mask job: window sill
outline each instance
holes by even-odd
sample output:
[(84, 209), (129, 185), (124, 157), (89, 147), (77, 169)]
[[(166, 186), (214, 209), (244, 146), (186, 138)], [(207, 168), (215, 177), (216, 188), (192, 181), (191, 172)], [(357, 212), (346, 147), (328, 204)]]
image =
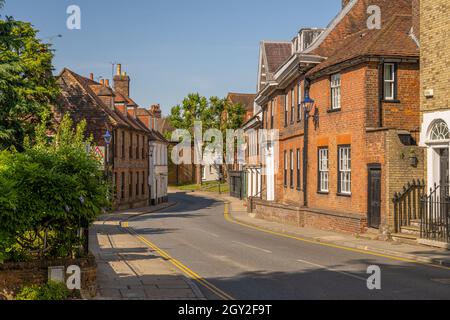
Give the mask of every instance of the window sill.
[(396, 99), (390, 100), (384, 99), (383, 98), (382, 103), (389, 103), (400, 104), (401, 102), (401, 101)]
[(352, 194), (338, 193), (337, 192), (337, 196), (341, 197), (345, 197), (350, 198), (352, 197)]
[(322, 195), (329, 195), (329, 192), (319, 191), (317, 191), (317, 194)]
[(331, 108), (327, 110), (327, 113), (336, 113), (342, 111), (342, 108), (336, 109), (331, 109)]

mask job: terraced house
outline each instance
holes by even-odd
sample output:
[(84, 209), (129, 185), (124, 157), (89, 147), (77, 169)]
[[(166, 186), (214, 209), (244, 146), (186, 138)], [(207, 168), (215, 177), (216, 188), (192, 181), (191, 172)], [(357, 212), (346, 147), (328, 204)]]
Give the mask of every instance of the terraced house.
[[(421, 50), (421, 83), (420, 88), (421, 110), (421, 124), (420, 146), (424, 148), (426, 156), (427, 199), (418, 205), (424, 209), (421, 213), (420, 238), (423, 243), (448, 247), (450, 240), (450, 218), (448, 210), (449, 204), (448, 198), (449, 194), (449, 179), (450, 166), (449, 162), (450, 128), (450, 73), (449, 69), (450, 57), (450, 44), (448, 35), (450, 16), (450, 2), (445, 0), (414, 0), (420, 8), (414, 16), (415, 23), (414, 27)], [(415, 236), (418, 236), (417, 223), (412, 222), (410, 217), (417, 218), (412, 211), (405, 211), (406, 220), (402, 221), (411, 230), (415, 230)]]
[[(87, 134), (93, 136), (96, 149), (100, 159), (104, 162), (106, 173), (114, 183), (114, 209), (124, 209), (142, 207), (166, 200), (167, 180), (165, 180), (166, 186), (159, 185), (159, 192), (155, 193), (156, 179), (149, 179), (149, 172), (155, 172), (151, 158), (155, 157), (151, 152), (150, 146), (157, 144), (162, 146), (158, 154), (158, 158), (167, 157), (167, 141), (154, 129), (153, 113), (138, 106), (130, 97), (130, 78), (121, 69), (119, 64), (114, 79), (114, 88), (110, 87), (109, 80), (95, 81), (92, 73), (88, 79), (66, 68), (62, 71), (57, 80), (62, 92), (57, 105), (54, 110), (55, 120), (59, 121), (65, 113), (69, 113), (76, 124), (85, 118), (87, 125)], [(168, 163), (164, 159), (164, 164)]]
[[(257, 102), (262, 110), (263, 128), (280, 130), (279, 153), (279, 170), (272, 175), (269, 167), (262, 183), (262, 197), (252, 199), (251, 209), (260, 217), (298, 226), (307, 226), (358, 234), (371, 230), (377, 233), (397, 232), (392, 198), (413, 176), (423, 178), (423, 154), (417, 145), (420, 127), (419, 106), (419, 48), (412, 29), (414, 10), (418, 10), (411, 0), (388, 1), (384, 0), (342, 0), (342, 9), (325, 29), (304, 28), (290, 43), (280, 42), (283, 47), (272, 61), (267, 61), (265, 54), (261, 53)], [(381, 10), (381, 29), (369, 29), (367, 21), (370, 16), (367, 12), (370, 5), (378, 5)], [(276, 148), (263, 152), (270, 155)], [(272, 165), (273, 161), (266, 159), (266, 163)]]

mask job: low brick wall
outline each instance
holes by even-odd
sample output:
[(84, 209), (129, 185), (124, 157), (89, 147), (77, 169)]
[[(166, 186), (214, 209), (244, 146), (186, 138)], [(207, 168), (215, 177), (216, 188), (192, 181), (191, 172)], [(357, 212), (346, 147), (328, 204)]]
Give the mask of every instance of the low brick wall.
[(0, 264), (0, 294), (5, 293), (9, 295), (16, 295), (20, 289), (25, 286), (40, 285), (47, 283), (48, 279), (48, 267), (64, 266), (66, 268), (73, 265), (79, 266), (81, 269), (81, 287), (83, 292), (95, 298), (96, 292), (97, 268), (94, 256), (90, 256), (89, 258), (79, 259), (62, 259), (50, 261), (36, 261), (20, 263), (8, 263)]
[(367, 218), (362, 215), (351, 214), (320, 210), (308, 208), (303, 208), (265, 201), (258, 199), (250, 199), (249, 207), (256, 218), (262, 219), (298, 227), (310, 227), (322, 230), (356, 234), (366, 233), (367, 229)]
[(253, 213), (255, 213), (257, 218), (280, 223), (293, 226), (300, 227), (304, 227), (304, 215), (298, 208), (291, 206), (283, 205), (276, 203), (269, 202), (253, 199), (250, 207), (253, 208)]

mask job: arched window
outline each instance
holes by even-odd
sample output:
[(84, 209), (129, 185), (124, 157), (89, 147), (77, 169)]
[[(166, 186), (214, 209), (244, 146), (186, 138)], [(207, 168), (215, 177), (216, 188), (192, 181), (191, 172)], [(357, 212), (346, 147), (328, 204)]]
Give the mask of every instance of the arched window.
[(440, 120), (434, 123), (430, 132), (430, 140), (435, 141), (450, 140), (450, 133), (449, 129), (447, 125), (444, 121)]

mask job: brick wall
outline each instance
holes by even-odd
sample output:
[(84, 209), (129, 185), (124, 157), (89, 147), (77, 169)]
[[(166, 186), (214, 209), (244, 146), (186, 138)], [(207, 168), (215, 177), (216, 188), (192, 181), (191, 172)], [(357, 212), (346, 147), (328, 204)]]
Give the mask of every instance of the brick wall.
[[(447, 0), (420, 0), (420, 6), (421, 28), (420, 36), (421, 48), (421, 108), (423, 112), (428, 112), (437, 110), (450, 109), (450, 77), (449, 58), (450, 46), (448, 26), (450, 17), (450, 2)], [(434, 89), (434, 97), (427, 99), (424, 95), (424, 90)]]
[(420, 127), (419, 106), (420, 97), (419, 96), (420, 76), (419, 65), (403, 63), (404, 64), (399, 64), (397, 73), (398, 81), (398, 102), (394, 103), (388, 103), (384, 102), (382, 106), (383, 110), (383, 126), (390, 128), (399, 128), (411, 131), (418, 131)]
[[(115, 201), (115, 208), (120, 210), (143, 207), (148, 205), (149, 198), (148, 181), (148, 137), (134, 131), (123, 129), (116, 129), (115, 134), (116, 140), (113, 146), (115, 150), (114, 157), (114, 167), (113, 176), (116, 194)], [(122, 173), (124, 174), (125, 180), (125, 188), (124, 197), (122, 197)], [(136, 150), (139, 141), (139, 150), (136, 155)], [(142, 156), (142, 148), (144, 148), (144, 159)], [(144, 136), (144, 145), (142, 145), (142, 137)], [(130, 157), (130, 145), (132, 148), (132, 153)], [(144, 193), (142, 193), (142, 183), (144, 186)], [(131, 196), (130, 193), (130, 183), (131, 185)], [(124, 143), (124, 149), (121, 148)]]
[(367, 224), (366, 218), (356, 215), (346, 214), (322, 210), (306, 208), (302, 208), (285, 204), (269, 202), (258, 199), (251, 199), (249, 206), (252, 210), (254, 217), (266, 220), (296, 227), (310, 227), (328, 231), (333, 231), (354, 234), (360, 234), (366, 231)]
[(68, 259), (64, 259), (52, 261), (40, 261), (21, 263), (10, 263), (0, 264), (0, 294), (15, 295), (25, 286), (40, 285), (47, 283), (48, 279), (48, 268), (52, 266), (63, 266), (66, 268), (73, 265), (79, 266), (81, 269), (81, 289), (92, 297), (95, 297), (96, 293), (97, 268), (94, 256), (87, 259), (78, 259), (74, 260)]
[[(386, 154), (385, 156), (386, 160), (385, 188), (384, 186), (385, 197), (384, 195), (387, 215), (382, 215), (383, 224), (386, 226), (391, 228), (394, 224), (394, 210), (392, 200), (396, 192), (401, 192), (406, 185), (414, 179), (425, 179), (425, 171), (426, 165), (425, 154), (425, 150), (417, 146), (406, 146), (401, 143), (398, 134), (399, 132), (395, 130), (390, 130), (385, 132)], [(410, 164), (410, 157), (413, 153), (418, 159), (418, 164), (416, 168)]]

